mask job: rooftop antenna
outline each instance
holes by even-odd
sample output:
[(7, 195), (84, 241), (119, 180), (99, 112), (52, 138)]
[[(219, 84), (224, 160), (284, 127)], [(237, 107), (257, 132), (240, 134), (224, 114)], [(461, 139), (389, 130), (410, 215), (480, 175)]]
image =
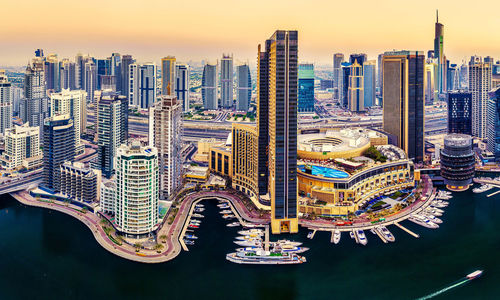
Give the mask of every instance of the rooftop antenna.
[(436, 11), (436, 19), (437, 17), (436, 22), (439, 23), (438, 16), (438, 8)]

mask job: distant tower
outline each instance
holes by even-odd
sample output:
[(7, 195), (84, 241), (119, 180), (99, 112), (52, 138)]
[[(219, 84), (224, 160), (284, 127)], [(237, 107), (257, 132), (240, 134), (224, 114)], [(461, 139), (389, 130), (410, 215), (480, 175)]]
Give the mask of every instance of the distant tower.
[(223, 55), (221, 62), (221, 105), (225, 108), (232, 108), (233, 104), (233, 59), (232, 55)]
[(354, 112), (361, 112), (365, 110), (364, 105), (364, 85), (363, 66), (358, 62), (356, 58), (355, 58), (350, 67), (351, 68), (349, 77), (348, 94), (348, 107), (349, 111)]
[(92, 60), (90, 60), (85, 63), (85, 72), (84, 85), (83, 89), (87, 92), (87, 101), (89, 102), (93, 102), (94, 100), (94, 93), (97, 89), (98, 77), (97, 72), (97, 68), (95, 64)]
[(0, 70), (0, 134), (4, 135), (6, 130), (11, 128), (12, 124), (12, 109), (11, 88), (11, 84), (8, 79), (6, 75), (4, 70)]
[(130, 89), (129, 70), (130, 65), (134, 63), (135, 61), (132, 57), (131, 55), (123, 55), (121, 61), (121, 90), (120, 94), (128, 97)]
[(161, 59), (161, 72), (162, 78), (161, 82), (162, 86), (161, 87), (161, 91), (162, 95), (174, 95), (175, 91), (175, 72), (176, 58), (173, 56), (168, 56)]
[(203, 105), (204, 109), (209, 110), (216, 110), (218, 107), (218, 103), (217, 80), (217, 64), (206, 63), (203, 70), (202, 81), (202, 95)]
[(376, 60), (371, 60), (365, 62), (363, 66), (363, 72), (364, 80), (363, 78), (364, 94), (364, 105), (365, 109), (372, 106), (376, 105)]
[(237, 66), (236, 75), (237, 73), (237, 82), (236, 109), (239, 111), (248, 111), (250, 107), (251, 93), (251, 77), (249, 68), (248, 64), (246, 64)]
[(314, 90), (314, 64), (299, 64), (298, 69), (298, 112), (314, 112), (314, 105), (315, 101)]
[(443, 24), (439, 23), (438, 16), (438, 11), (436, 11), (435, 35), (434, 42), (434, 56), (438, 61), (438, 70), (437, 74), (438, 84), (437, 88), (440, 94), (446, 91), (445, 74), (445, 63), (443, 49), (444, 28)]
[(25, 98), (20, 102), (20, 116), (24, 123), (29, 122), (30, 126), (38, 126), (42, 127), (44, 119), (48, 116), (48, 103), (46, 95), (45, 74), (43, 60), (39, 57), (35, 57), (30, 65), (28, 64), (24, 78), (24, 94)]
[(133, 64), (129, 66), (129, 83), (130, 81), (129, 90), (129, 100), (131, 104), (143, 109), (151, 107), (156, 99), (157, 89), (157, 68), (155, 63), (147, 63), (143, 64)]
[(182, 104), (183, 112), (188, 112), (190, 107), (189, 99), (190, 89), (189, 91), (190, 85), (190, 69), (189, 65), (184, 64), (176, 65), (176, 73), (175, 94), (177, 99)]
[(343, 75), (342, 72), (342, 65), (341, 65), (344, 60), (344, 55), (341, 53), (335, 53), (333, 56), (333, 88), (337, 90), (334, 96), (334, 99), (339, 99), (339, 91), (341, 88), (341, 79)]

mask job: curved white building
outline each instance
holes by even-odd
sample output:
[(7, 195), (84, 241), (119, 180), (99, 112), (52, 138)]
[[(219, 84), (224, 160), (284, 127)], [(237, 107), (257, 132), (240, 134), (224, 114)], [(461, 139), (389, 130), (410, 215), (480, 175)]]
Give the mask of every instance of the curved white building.
[(157, 228), (158, 222), (159, 196), (159, 178), (158, 153), (156, 147), (142, 147), (137, 140), (130, 145), (121, 145), (117, 150), (117, 154), (115, 158), (116, 183), (115, 206), (115, 219), (117, 230), (129, 237), (143, 237), (148, 235)]

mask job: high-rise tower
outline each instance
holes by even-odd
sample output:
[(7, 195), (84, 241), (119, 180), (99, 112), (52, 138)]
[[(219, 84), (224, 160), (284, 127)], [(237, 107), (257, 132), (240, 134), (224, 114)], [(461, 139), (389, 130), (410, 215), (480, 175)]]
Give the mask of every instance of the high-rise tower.
[(204, 109), (209, 110), (216, 110), (218, 107), (217, 79), (217, 64), (213, 64), (207, 63), (204, 67), (203, 71), (202, 80), (202, 95), (203, 105)]
[(162, 87), (161, 91), (162, 95), (174, 95), (175, 89), (175, 70), (176, 58), (173, 56), (168, 56), (161, 59), (161, 63)]
[(8, 79), (6, 75), (4, 70), (0, 70), (0, 134), (4, 134), (7, 129), (11, 128), (12, 124), (12, 109), (11, 88), (11, 84)]
[(236, 109), (239, 111), (248, 111), (250, 107), (251, 93), (251, 79), (250, 70), (248, 64), (238, 65), (236, 69), (237, 79)]
[(485, 138), (487, 137), (486, 131), (487, 123), (487, 107), (489, 98), (487, 93), (491, 90), (492, 80), (492, 76), (491, 65), (488, 63), (484, 63), (481, 57), (473, 56), (470, 61), (468, 70), (469, 76), (468, 84), (469, 88), (468, 90), (472, 93), (472, 131), (474, 137)]
[(434, 42), (434, 56), (438, 62), (438, 70), (437, 74), (438, 82), (438, 89), (439, 93), (444, 93), (446, 88), (445, 73), (445, 67), (444, 69), (445, 63), (443, 49), (444, 28), (443, 24), (439, 23), (438, 15), (438, 11), (436, 11), (435, 35)]
[(232, 55), (223, 55), (221, 62), (221, 105), (225, 108), (231, 108), (233, 105), (233, 59)]

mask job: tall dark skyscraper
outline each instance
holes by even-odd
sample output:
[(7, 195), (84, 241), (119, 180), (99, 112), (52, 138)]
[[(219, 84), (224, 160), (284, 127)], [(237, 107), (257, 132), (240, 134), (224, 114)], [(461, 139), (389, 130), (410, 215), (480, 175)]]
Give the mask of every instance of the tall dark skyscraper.
[(268, 146), (269, 142), (269, 63), (270, 41), (266, 40), (265, 49), (261, 49), (261, 45), (258, 46), (257, 81), (257, 119), (258, 141), (258, 185), (259, 195), (266, 195), (268, 192), (269, 177), (268, 160), (269, 150)]
[[(267, 157), (269, 173), (269, 194), (271, 202), (271, 228), (273, 233), (298, 232), (297, 191), (297, 113), (298, 69), (298, 32), (277, 30), (266, 43), (265, 55), (259, 50), (259, 86), (259, 105), (268, 98), (268, 120), (267, 124), (261, 121), (265, 114), (261, 114), (262, 107), (259, 107), (259, 126), (268, 126), (268, 133), (264, 132), (259, 127), (259, 134), (269, 134), (269, 152)], [(262, 65), (268, 58), (267, 71), (264, 75)], [(268, 89), (268, 95), (262, 95), (263, 90)]]
[(340, 93), (339, 91), (341, 87), (340, 86), (342, 74), (342, 67), (341, 65), (344, 60), (344, 55), (341, 53), (335, 53), (333, 57), (333, 88), (336, 88), (336, 92), (334, 92), (334, 99), (338, 99)]
[(129, 84), (129, 66), (135, 62), (131, 55), (123, 55), (121, 61), (121, 75), (120, 73), (121, 79), (121, 92), (120, 94), (128, 97), (130, 89)]
[(298, 103), (298, 112), (314, 112), (315, 95), (314, 94), (314, 64), (299, 64), (299, 77), (298, 82), (299, 86)]
[(438, 12), (436, 12), (435, 34), (434, 43), (434, 56), (438, 61), (438, 70), (437, 74), (438, 80), (438, 90), (440, 94), (446, 91), (446, 82), (445, 77), (446, 75), (444, 65), (445, 67), (445, 62), (443, 50), (444, 27), (443, 24), (439, 23)]
[(398, 145), (407, 153), (408, 157), (418, 163), (423, 161), (424, 157), (424, 84), (425, 56), (423, 52), (409, 51), (397, 51), (393, 52), (385, 52), (383, 59), (383, 80), (384, 84), (383, 91), (383, 130), (397, 137)]
[(461, 134), (472, 135), (472, 94), (468, 92), (449, 92), (448, 95), (448, 133), (454, 133)]

